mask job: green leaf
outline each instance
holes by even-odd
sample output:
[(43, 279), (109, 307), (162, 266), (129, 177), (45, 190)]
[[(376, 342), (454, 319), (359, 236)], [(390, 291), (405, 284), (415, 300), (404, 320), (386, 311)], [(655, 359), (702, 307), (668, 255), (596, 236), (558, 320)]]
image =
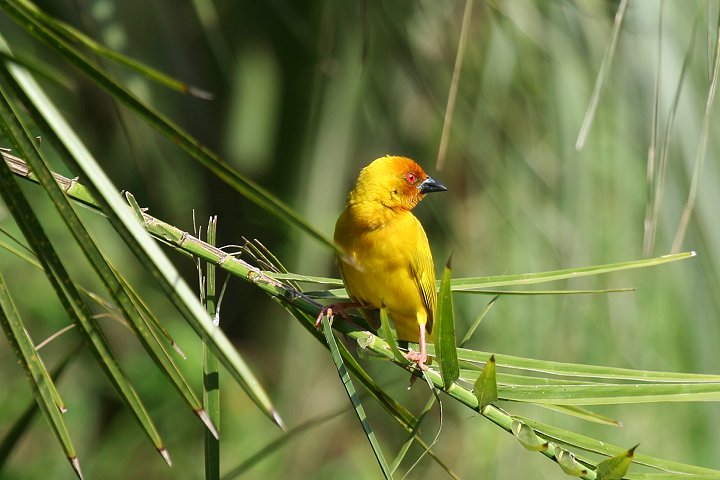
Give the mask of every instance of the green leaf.
[[(720, 383), (720, 375), (699, 374), (636, 370), (624, 368), (556, 362), (501, 354), (495, 354), (497, 366), (565, 377), (570, 377), (574, 380), (578, 377), (593, 379), (602, 379), (625, 380), (644, 382), (657, 382)], [(471, 363), (485, 363), (489, 358), (491, 353), (465, 349), (458, 349), (459, 360)], [(428, 349), (432, 350), (433, 346), (429, 344)]]
[(61, 413), (66, 410), (53, 381), (26, 330), (11, 298), (2, 275), (0, 275), (0, 325), (18, 357), (19, 362), (24, 368), (36, 399), (37, 403), (51, 427), (55, 435), (78, 478), (83, 478), (76, 452)]
[(573, 289), (545, 290), (492, 290), (488, 289), (476, 290), (459, 289), (453, 290), (458, 293), (484, 295), (491, 295), (498, 296), (502, 295), (525, 296), (554, 295), (575, 295), (596, 294), (619, 293), (634, 292), (636, 288), (630, 287), (623, 287), (619, 288), (595, 289), (583, 289), (579, 290)]
[(572, 476), (582, 476), (587, 475), (589, 469), (585, 465), (577, 461), (576, 457), (569, 451), (556, 446), (554, 454), (558, 464), (563, 471), (565, 473)]
[(459, 367), (455, 334), (454, 313), (452, 299), (452, 293), (450, 288), (451, 282), (451, 272), (450, 260), (448, 260), (442, 276), (438, 298), (435, 332), (436, 344), (435, 350), (443, 381), (443, 385), (446, 390), (459, 378)]
[[(172, 464), (169, 455), (149, 415), (136, 392), (117, 363), (104, 336), (97, 326), (88, 308), (82, 300), (79, 293), (35, 216), (28, 202), (15, 182), (9, 168), (5, 162), (0, 162), (0, 193), (13, 217), (36, 254), (59, 299), (70, 317), (79, 327), (96, 359), (117, 390), (121, 398), (131, 411), (166, 462)], [(0, 125), (13, 141), (24, 138), (15, 125), (7, 123), (17, 119), (5, 100), (8, 94), (0, 88)]]
[(380, 311), (381, 330), (384, 338), (390, 347), (391, 350), (396, 361), (402, 364), (406, 364), (409, 363), (400, 350), (399, 350), (396, 339), (396, 335), (387, 314), (387, 310), (384, 306)]
[[(458, 293), (473, 293), (494, 295), (501, 294), (527, 295), (540, 294), (575, 294), (621, 292), (627, 291), (632, 289), (582, 290), (560, 290), (528, 292), (508, 291), (489, 291), (489, 287), (515, 286), (536, 284), (581, 277), (655, 266), (691, 258), (697, 255), (694, 251), (686, 252), (639, 260), (542, 272), (493, 276), (456, 278), (451, 281), (451, 291)], [(279, 275), (277, 278), (281, 278), (312, 282), (332, 286), (343, 284), (340, 280), (321, 277), (311, 277), (292, 273)], [(334, 289), (323, 292), (309, 292), (318, 298), (334, 298), (339, 299), (348, 298), (347, 293), (344, 289)]]
[(518, 420), (514, 420), (512, 423), (512, 432), (525, 449), (533, 451), (543, 451), (547, 450), (549, 445), (547, 441), (537, 436), (537, 435), (533, 429), (524, 423)]
[(634, 452), (638, 445), (636, 445), (625, 452), (607, 459), (599, 463), (596, 468), (597, 480), (621, 480), (626, 474), (631, 463), (633, 462)]
[(463, 338), (460, 343), (460, 347), (464, 347), (465, 345), (471, 338), (474, 333), (479, 326), (481, 322), (489, 312), (499, 297), (499, 295), (495, 295), (486, 305), (477, 316)]
[(247, 472), (258, 463), (267, 458), (278, 453), (279, 449), (294, 440), (300, 435), (313, 428), (324, 424), (344, 414), (349, 410), (344, 407), (335, 411), (318, 416), (289, 429), (276, 439), (270, 442), (222, 476), (222, 480), (230, 480)]
[[(367, 391), (403, 429), (410, 433), (414, 433), (419, 424), (419, 420), (405, 407), (381, 388), (363, 368), (348, 350), (343, 343), (336, 342), (338, 349), (347, 368), (360, 383), (364, 386)], [(393, 358), (390, 348), (384, 340), (365, 331), (359, 331), (355, 329), (351, 334), (347, 329), (343, 332), (350, 334), (353, 339), (364, 339), (365, 348), (369, 348), (388, 360), (392, 360)], [(286, 309), (296, 318), (300, 321), (301, 325), (327, 348), (330, 347), (315, 327), (316, 317), (298, 308), (292, 304), (283, 302)], [(415, 440), (422, 448), (426, 450), (436, 463), (453, 478), (458, 478), (421, 437), (415, 433)]]
[[(33, 400), (23, 413), (19, 416), (5, 435), (0, 443), (0, 474), (2, 473), (2, 469), (11, 453), (22, 437), (25, 432), (30, 428), (32, 422), (40, 409), (38, 402)], [(80, 343), (74, 348), (70, 349), (64, 357), (54, 369), (50, 376), (56, 383), (65, 371), (71, 360), (78, 358), (78, 354), (81, 350), (84, 344)]]
[(544, 408), (555, 411), (591, 422), (610, 426), (621, 427), (622, 425), (620, 421), (587, 409), (581, 407), (570, 405), (562, 405), (540, 404)]
[(398, 451), (398, 452), (390, 467), (392, 472), (394, 473), (402, 462), (413, 443), (415, 442), (423, 422), (427, 415), (432, 409), (436, 400), (436, 395), (431, 395), (417, 419), (415, 427), (409, 433), (408, 437)]
[[(282, 427), (282, 420), (273, 406), (267, 394), (247, 364), (224, 334), (219, 330), (213, 328), (205, 310), (175, 268), (155, 242), (151, 240), (133, 215), (127, 204), (121, 201), (115, 187), (50, 100), (35, 81), (22, 68), (12, 65), (8, 68), (22, 91), (15, 89), (19, 95), (27, 96), (26, 107), (36, 123), (55, 146), (63, 158), (73, 169), (82, 171), (85, 178), (92, 179), (90, 194), (75, 181), (55, 177), (67, 191), (78, 192), (80, 200), (102, 210), (116, 230), (152, 277), (156, 279), (166, 295), (199, 336), (208, 341), (215, 354), (253, 401), (269, 418)], [(197, 412), (204, 422), (204, 412)]]
[(613, 404), (659, 402), (682, 401), (720, 401), (720, 383), (653, 383), (649, 384), (603, 384), (515, 386), (500, 386), (498, 391), (500, 399), (507, 400), (538, 403), (551, 403), (557, 405), (590, 405)]
[(126, 283), (121, 281), (82, 223), (50, 171), (47, 164), (13, 105), (9, 100), (4, 88), (5, 83), (12, 85), (12, 78), (3, 70), (1, 77), (3, 86), (0, 90), (1, 97), (0, 110), (8, 113), (3, 118), (6, 128), (18, 152), (26, 159), (50, 198), (60, 216), (72, 234), (78, 246), (128, 321), (138, 339), (155, 363), (181, 395), (195, 414), (201, 419), (211, 431), (215, 432), (215, 427), (209, 421), (201, 403), (153, 330), (146, 321), (133, 301), (133, 297), (125, 287)]
[(492, 354), (489, 359), (474, 385), (474, 393), (478, 400), (478, 409), (481, 411), (488, 405), (498, 400), (498, 389), (496, 379), (496, 374), (495, 359)]
[(45, 26), (48, 20), (37, 8), (33, 8), (29, 2), (14, 0), (0, 0), (0, 7), (25, 29), (49, 47), (59, 53), (61, 58), (65, 59), (116, 99), (144, 119), (146, 123), (183, 149), (197, 161), (246, 198), (265, 210), (288, 224), (298, 228), (325, 245), (337, 251), (334, 243), (291, 208), (261, 186), (242, 175), (235, 169), (166, 117), (153, 109), (139, 99), (126, 88), (119, 84), (104, 70), (96, 65), (85, 55), (63, 37)]
[(125, 66), (141, 74), (147, 78), (173, 90), (207, 100), (212, 99), (212, 94), (174, 78), (135, 59), (126, 56), (97, 42), (72, 26), (51, 18), (39, 10), (35, 10), (38, 20), (42, 21), (44, 25), (69, 41), (79, 44), (87, 48), (95, 54)]
[(322, 316), (322, 327), (325, 338), (330, 349), (332, 358), (334, 362), (346, 392), (351, 401), (365, 433), (381, 468), (383, 474), (386, 479), (392, 479), (392, 473), (386, 461), (374, 432), (369, 422), (363, 406), (358, 397), (340, 352), (336, 341), (327, 315)]
[(622, 0), (616, 13), (610, 40), (607, 47), (597, 76), (592, 95), (579, 132), (575, 147), (577, 151), (583, 150), (591, 127), (595, 118), (601, 95), (607, 82), (609, 72), (617, 49), (617, 45), (626, 11), (629, 4), (629, 0)]
[(525, 285), (541, 283), (585, 276), (595, 275), (640, 268), (645, 268), (687, 259), (696, 256), (695, 251), (666, 255), (654, 258), (600, 265), (534, 273), (519, 274), (496, 276), (460, 278), (452, 281), (453, 291), (474, 290), (491, 287)]
[[(203, 406), (212, 424), (219, 427), (220, 423), (220, 389), (219, 366), (217, 357), (208, 346), (206, 341), (203, 341)], [(219, 432), (214, 433), (209, 430), (204, 431), (204, 450), (205, 480), (218, 480), (220, 476), (220, 453)], [(217, 311), (216, 284), (216, 269), (214, 264), (207, 262), (205, 282), (200, 281), (200, 289), (206, 289), (203, 296), (208, 314), (215, 322)], [(207, 242), (211, 245), (216, 245), (217, 217), (213, 216), (209, 220), (207, 230)], [(216, 323), (215, 328), (220, 328)]]
[[(176, 246), (210, 261), (221, 264), (226, 270), (251, 283), (274, 297), (282, 299), (286, 307), (290, 308), (308, 330), (317, 334), (312, 326), (320, 306), (305, 295), (291, 290), (272, 277), (240, 260), (218, 251), (180, 230), (143, 213), (145, 227), (158, 238), (164, 239)], [(547, 373), (564, 377), (559, 379), (540, 378), (536, 380), (528, 376), (517, 376), (515, 383), (521, 378), (527, 379), (526, 384), (582, 384), (581, 378), (600, 379), (604, 378), (653, 382), (720, 383), (720, 376), (646, 371), (607, 367), (560, 363), (496, 354), (497, 367), (518, 369), (543, 374)], [(414, 418), (403, 407), (377, 387), (372, 380), (357, 364), (350, 370), (360, 377), (362, 382), (403, 427), (411, 431)], [(473, 409), (477, 409), (478, 399), (469, 391), (454, 383), (448, 391), (449, 395)], [(663, 466), (685, 472), (717, 472), (713, 470), (642, 456), (649, 464)], [(458, 349), (459, 355), (466, 365), (478, 368), (489, 358), (490, 354), (466, 349)], [(485, 408), (483, 415), (507, 430), (511, 430), (512, 419), (506, 414), (491, 405)], [(390, 347), (382, 339), (372, 336), (366, 347), (386, 358), (393, 359)], [(600, 445), (597, 453), (607, 453), (603, 447), (606, 443), (562, 431), (563, 438), (571, 439), (590, 446)], [(367, 336), (367, 332), (360, 331), (345, 322), (337, 322), (337, 329), (355, 339)], [(428, 371), (428, 376), (436, 386), (444, 385), (440, 376)], [(354, 360), (340, 343), (343, 357), (347, 365)], [(432, 355), (433, 345), (429, 345), (428, 350)], [(506, 374), (498, 374), (498, 380), (503, 375), (510, 379)], [(549, 446), (546, 453), (552, 450)], [(640, 456), (634, 461), (639, 462)]]
[[(561, 443), (574, 449), (609, 456), (622, 455), (626, 453), (625, 449), (605, 441), (598, 440), (524, 417), (516, 417), (517, 419), (530, 426), (545, 437), (556, 443)], [(634, 462), (636, 463), (668, 472), (674, 472), (685, 475), (706, 475), (720, 478), (720, 471), (713, 469), (666, 460), (641, 454), (634, 454)]]

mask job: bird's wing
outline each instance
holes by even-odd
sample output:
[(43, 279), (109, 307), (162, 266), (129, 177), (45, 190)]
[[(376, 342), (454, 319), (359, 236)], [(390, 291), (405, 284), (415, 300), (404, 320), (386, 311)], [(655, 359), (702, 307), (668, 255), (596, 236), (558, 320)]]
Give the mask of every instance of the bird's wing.
[(427, 320), (426, 329), (428, 333), (432, 333), (435, 310), (437, 302), (437, 294), (435, 274), (433, 262), (429, 247), (425, 242), (425, 248), (418, 248), (413, 257), (411, 264), (412, 272), (423, 301), (427, 311)]

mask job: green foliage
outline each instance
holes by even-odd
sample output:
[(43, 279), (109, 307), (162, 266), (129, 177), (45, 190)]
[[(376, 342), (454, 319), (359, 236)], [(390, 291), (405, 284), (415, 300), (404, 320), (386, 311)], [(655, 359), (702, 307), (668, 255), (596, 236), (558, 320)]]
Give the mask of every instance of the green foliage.
[(620, 480), (624, 478), (633, 460), (635, 449), (638, 447), (636, 446), (627, 451), (598, 463), (596, 470), (598, 480)]
[(436, 340), (436, 353), (443, 381), (443, 388), (448, 390), (459, 376), (459, 366), (458, 362), (455, 332), (455, 323), (451, 289), (451, 271), (450, 260), (448, 260), (442, 275), (438, 297), (437, 311)]
[(478, 409), (481, 411), (488, 405), (498, 400), (498, 392), (496, 376), (495, 358), (491, 355), (483, 369), (474, 384), (473, 390), (478, 402)]
[[(716, 5), (691, 10), (680, 1), (564, 2), (438, 2), (361, 4), (356, 12), (337, 3), (270, 4), (196, 0), (164, 10), (135, 2), (96, 2), (81, 14), (63, 5), (0, 0), (1, 48), (0, 82), (3, 154), (14, 173), (42, 185), (31, 186), (0, 165), (3, 293), (4, 332), (19, 355), (0, 345), (4, 387), (0, 394), (3, 475), (34, 478), (61, 471), (70, 479), (81, 466), (90, 479), (118, 476), (164, 478), (202, 475), (199, 438), (207, 438), (206, 475), (279, 477), (376, 478), (379, 466), (386, 476), (438, 477), (555, 478), (560, 471), (583, 478), (719, 478), (713, 426), (717, 403), (720, 392), (716, 363), (718, 294), (717, 173), (705, 159), (717, 157), (715, 89), (720, 68)], [(409, 393), (410, 369), (394, 341), (391, 322), (381, 314), (383, 339), (368, 331), (362, 318), (335, 319), (334, 331), (315, 329), (319, 301), (341, 301), (346, 294), (330, 265), (334, 247), (328, 238), (349, 182), (363, 164), (384, 153), (410, 154), (429, 170), (437, 153), (436, 176), (450, 187), (450, 195), (417, 208), (438, 259), (455, 252), (454, 280), (440, 282), (441, 309), (455, 310), (443, 339), (462, 338), (459, 347), (438, 340), (439, 355)], [(183, 279), (191, 277), (189, 262), (179, 252), (219, 266), (218, 273), (232, 275), (221, 311), (222, 331), (212, 324), (212, 291), (203, 306)], [(186, 227), (191, 210), (221, 218), (219, 241), (203, 242)], [(219, 392), (204, 380), (224, 372), (222, 457), (217, 449)], [(61, 380), (45, 372), (44, 365), (68, 365)], [(176, 467), (169, 469), (153, 450), (172, 452)], [(363, 429), (351, 415), (337, 415), (339, 405), (360, 415)], [(619, 447), (640, 441), (648, 454)], [(208, 266), (203, 291), (216, 283)], [(78, 333), (85, 341), (84, 353), (75, 354)], [(30, 422), (39, 410), (50, 423)], [(343, 381), (328, 370), (332, 357)], [(379, 462), (369, 461), (368, 439)], [(381, 451), (397, 454), (390, 466)], [(282, 433), (280, 411), (291, 428)], [(542, 291), (534, 285), (556, 282)]]

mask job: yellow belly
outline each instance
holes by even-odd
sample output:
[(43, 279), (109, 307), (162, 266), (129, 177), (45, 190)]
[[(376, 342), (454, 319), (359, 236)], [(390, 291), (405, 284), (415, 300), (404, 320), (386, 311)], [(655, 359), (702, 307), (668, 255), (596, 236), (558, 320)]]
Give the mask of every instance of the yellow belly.
[[(340, 221), (336, 231), (336, 240), (348, 255), (347, 261), (341, 259), (340, 266), (345, 284), (349, 294), (354, 300), (369, 308), (377, 308), (386, 307), (396, 329), (399, 339), (418, 342), (420, 328), (424, 329), (428, 318), (427, 311), (412, 266), (412, 255), (416, 254), (418, 241), (425, 243), (421, 246), (429, 251), (426, 237), (419, 223), (413, 216), (407, 219), (411, 228), (401, 223), (390, 224), (382, 228), (343, 236)], [(417, 227), (421, 234), (418, 239)]]

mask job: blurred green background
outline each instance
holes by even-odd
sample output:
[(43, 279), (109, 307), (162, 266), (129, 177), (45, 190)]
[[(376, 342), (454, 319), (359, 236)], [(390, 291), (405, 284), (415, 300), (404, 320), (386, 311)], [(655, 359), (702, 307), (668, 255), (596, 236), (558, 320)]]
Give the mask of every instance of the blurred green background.
[[(429, 235), (438, 268), (453, 251), (454, 277), (530, 272), (629, 260), (669, 253), (688, 194), (702, 128), (718, 22), (717, 2), (634, 0), (630, 3), (586, 145), (579, 151), (574, 147), (608, 43), (618, 1), (475, 1), (444, 169), (435, 168), (465, 4), (456, 1), (304, 2), (63, 0), (36, 2), (42, 9), (115, 49), (214, 94), (211, 102), (167, 90), (128, 70), (101, 60), (124, 85), (190, 132), (237, 169), (276, 194), (329, 236), (359, 168), (385, 153), (411, 156), (450, 188), (448, 193), (427, 198), (416, 210)], [(558, 288), (637, 287), (635, 292), (593, 296), (512, 296), (500, 298), (469, 345), (479, 350), (552, 360), (654, 370), (720, 373), (720, 294), (720, 187), (718, 115), (715, 107), (696, 205), (682, 249), (699, 252), (693, 260), (647, 270), (564, 282)], [(15, 25), (0, 12), (0, 30), (17, 55), (42, 65), (47, 75), (38, 78), (119, 189), (129, 191), (158, 218), (189, 231), (215, 213), (219, 216), (219, 244), (239, 244), (243, 237), (260, 239), (292, 272), (337, 277), (330, 250), (268, 215), (218, 180)], [(268, 454), (242, 478), (378, 478), (380, 473), (327, 352), (277, 304), (248, 285), (231, 278), (221, 312), (221, 324), (264, 383), (289, 428), (335, 412), (342, 412)], [(128, 330), (107, 319), (107, 334), (161, 429), (176, 466), (169, 470), (136, 426), (86, 351), (74, 362), (59, 385), (70, 408), (67, 416), (87, 478), (199, 478), (202, 474), (202, 431)], [(596, 407), (625, 424), (623, 428), (595, 426), (541, 409), (512, 405), (513, 411), (628, 447), (640, 442), (643, 453), (720, 469), (720, 407), (713, 403)], [(445, 397), (442, 432), (435, 450), (461, 478), (560, 478), (559, 467), (539, 455), (525, 451), (513, 437)], [(227, 376), (222, 391), (222, 467), (226, 472), (281, 435)], [(188, 355), (185, 371), (200, 384), (201, 349), (197, 337), (173, 311), (100, 216), (81, 213), (105, 250), (142, 289)], [(37, 342), (69, 323), (42, 274), (0, 251), (0, 265)], [(38, 418), (3, 472), (5, 478), (74, 478), (43, 419)], [(0, 342), (0, 436), (33, 400), (27, 382), (6, 342)], [(418, 412), (429, 395), (421, 384), (406, 393), (407, 375), (368, 359), (365, 363), (383, 385)], [(27, 185), (51, 237), (67, 260), (77, 253), (38, 188)], [(403, 434), (372, 401), (365, 405), (390, 459), (404, 441)], [(670, 140), (665, 184), (649, 184), (646, 173), (654, 121), (659, 145)], [(461, 336), (490, 297), (456, 295), (458, 330)], [(644, 252), (644, 222), (649, 193), (662, 188), (654, 247)], [(50, 344), (43, 352), (51, 366), (75, 342), (73, 331)], [(410, 474), (410, 478), (444, 478), (444, 472), (426, 457)], [(169, 252), (192, 285), (197, 277), (191, 260)], [(422, 431), (429, 441), (441, 426), (436, 409)], [(673, 107), (683, 60), (692, 45), (677, 108)], [(0, 227), (17, 231), (4, 208), (0, 205)], [(59, 163), (55, 169), (71, 178), (76, 175)], [(665, 131), (670, 112), (676, 114), (672, 130)], [(78, 277), (94, 282), (89, 272), (77, 271)]]

